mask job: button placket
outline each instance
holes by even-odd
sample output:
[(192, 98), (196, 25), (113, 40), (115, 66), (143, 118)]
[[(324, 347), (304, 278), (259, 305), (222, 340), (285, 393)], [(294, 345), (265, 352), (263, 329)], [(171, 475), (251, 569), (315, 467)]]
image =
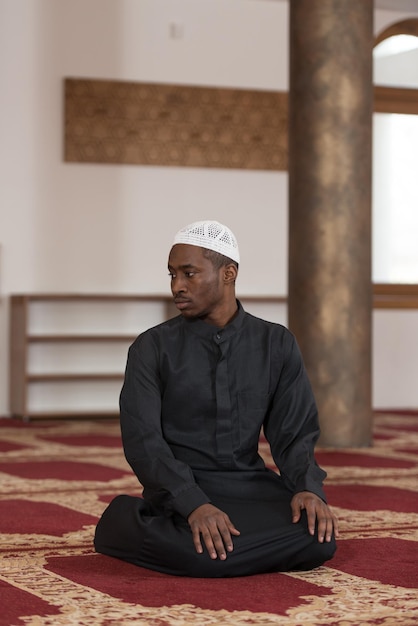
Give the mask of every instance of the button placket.
[(216, 369), (216, 393), (217, 409), (216, 436), (217, 454), (219, 462), (225, 466), (230, 465), (233, 451), (231, 426), (232, 428), (231, 411), (231, 402), (229, 388), (227, 354), (229, 342), (222, 340), (222, 336), (218, 339), (219, 332), (215, 337), (220, 351), (220, 357)]

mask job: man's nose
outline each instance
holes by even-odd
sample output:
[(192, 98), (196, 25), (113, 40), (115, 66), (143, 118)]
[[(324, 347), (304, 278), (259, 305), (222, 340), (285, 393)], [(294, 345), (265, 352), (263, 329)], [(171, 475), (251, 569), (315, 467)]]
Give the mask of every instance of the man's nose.
[(180, 275), (172, 278), (171, 288), (172, 292), (174, 295), (186, 291), (186, 287), (185, 282)]

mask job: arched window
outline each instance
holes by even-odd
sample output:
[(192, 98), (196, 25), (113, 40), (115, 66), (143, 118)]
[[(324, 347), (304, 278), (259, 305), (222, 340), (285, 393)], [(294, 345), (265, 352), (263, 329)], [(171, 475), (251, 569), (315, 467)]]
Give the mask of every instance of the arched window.
[(401, 283), (418, 284), (418, 19), (410, 19), (392, 25), (377, 37), (374, 49), (374, 69), (375, 101), (373, 125), (373, 283)]

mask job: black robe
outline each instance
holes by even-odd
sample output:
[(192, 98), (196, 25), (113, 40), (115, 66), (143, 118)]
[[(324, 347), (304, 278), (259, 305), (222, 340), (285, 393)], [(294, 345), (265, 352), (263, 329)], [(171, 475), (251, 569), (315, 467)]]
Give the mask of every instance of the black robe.
[[(312, 568), (330, 558), (335, 550), (335, 542), (322, 544), (308, 533), (305, 514), (298, 525), (291, 522), (290, 500), (296, 492), (311, 491), (325, 500), (322, 484), (326, 474), (315, 462), (314, 449), (319, 433), (317, 409), (300, 353), (293, 335), (283, 326), (262, 320), (246, 313), (238, 302), (238, 314), (224, 329), (218, 329), (198, 319), (190, 320), (179, 316), (142, 333), (130, 348), (120, 402), (122, 438), (126, 457), (144, 489), (142, 498), (121, 495), (111, 503), (98, 524), (95, 539), (96, 550), (147, 567), (172, 574), (198, 576), (235, 576), (261, 572)], [(223, 561), (210, 559), (205, 550), (203, 555), (196, 554), (187, 518), (196, 507), (209, 502), (225, 511), (242, 534), (234, 539), (234, 551)], [(281, 475), (266, 468), (257, 450), (261, 429), (270, 445), (272, 456)]]

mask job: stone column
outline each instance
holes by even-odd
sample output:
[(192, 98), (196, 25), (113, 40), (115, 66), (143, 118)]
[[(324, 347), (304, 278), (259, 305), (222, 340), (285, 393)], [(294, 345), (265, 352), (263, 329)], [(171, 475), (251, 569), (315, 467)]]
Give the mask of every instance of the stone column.
[(371, 144), (372, 96), (373, 0), (290, 0), (289, 183), (289, 326), (298, 340), (312, 384), (319, 409), (321, 428), (321, 445), (338, 447), (367, 446), (371, 441), (372, 412), (371, 407), (371, 324), (372, 302), (371, 269)]

